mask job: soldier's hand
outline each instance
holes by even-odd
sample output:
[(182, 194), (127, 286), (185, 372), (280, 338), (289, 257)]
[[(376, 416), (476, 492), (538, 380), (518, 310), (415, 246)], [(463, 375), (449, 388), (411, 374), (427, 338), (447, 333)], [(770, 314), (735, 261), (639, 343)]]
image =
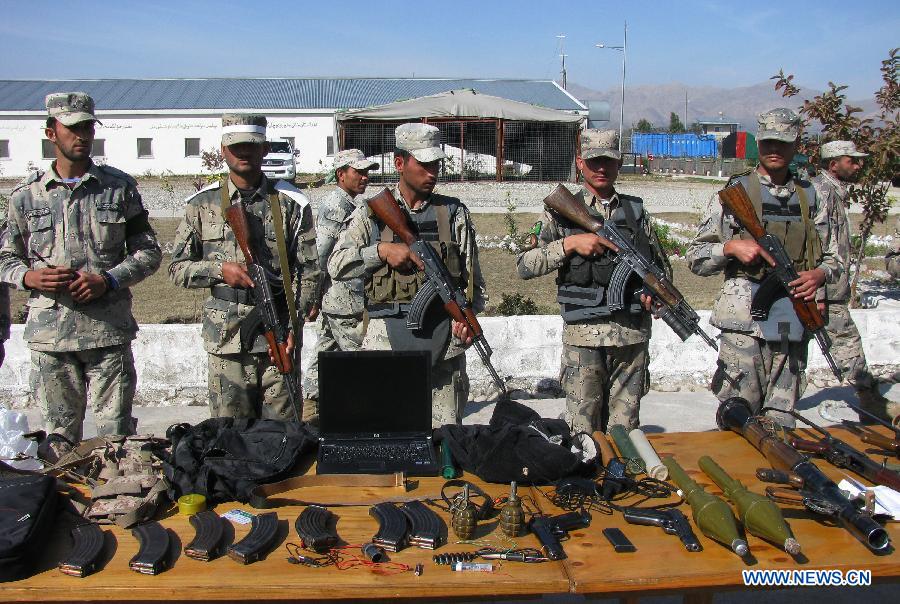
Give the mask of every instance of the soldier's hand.
[(83, 271), (77, 272), (77, 278), (69, 284), (69, 291), (74, 301), (81, 303), (89, 302), (100, 297), (106, 293), (107, 289), (107, 285), (106, 280), (100, 275)]
[(474, 335), (466, 323), (454, 320), (451, 321), (451, 328), (452, 334), (460, 340), (467, 346), (471, 345)]
[(320, 309), (318, 305), (314, 305), (308, 312), (305, 317), (305, 320), (311, 322), (315, 321), (319, 314)]
[(232, 262), (223, 262), (222, 267), (223, 279), (226, 284), (234, 288), (253, 288), (254, 284), (244, 264)]
[(27, 288), (47, 292), (59, 292), (66, 291), (73, 280), (75, 280), (77, 273), (72, 268), (49, 267), (39, 269), (30, 270), (25, 273), (24, 283)]
[[(287, 356), (291, 357), (293, 354), (295, 346), (293, 330), (290, 330), (288, 334), (286, 341), (285, 349)], [(273, 363), (275, 363), (275, 359), (270, 352), (270, 357)]]
[(754, 240), (748, 240), (734, 239), (725, 243), (723, 247), (724, 255), (733, 257), (745, 265), (753, 265), (763, 260), (771, 266), (775, 266), (775, 262), (771, 255), (765, 250)]
[(563, 247), (564, 253), (568, 256), (574, 253), (584, 257), (598, 256), (604, 253), (607, 249), (617, 252), (619, 248), (609, 240), (594, 233), (584, 233), (565, 237), (563, 241)]
[(792, 288), (792, 295), (797, 299), (801, 299), (805, 301), (811, 301), (815, 299), (816, 290), (825, 283), (825, 274), (823, 270), (819, 268), (800, 272), (797, 279), (789, 283)]
[(393, 268), (406, 271), (411, 271), (415, 269), (424, 270), (424, 263), (405, 243), (396, 243), (380, 242), (377, 248), (379, 257)]
[(646, 311), (652, 313), (654, 319), (658, 318), (658, 317), (655, 311), (658, 309), (658, 305), (654, 305), (653, 297), (647, 294), (642, 293), (640, 296), (640, 300), (641, 304)]

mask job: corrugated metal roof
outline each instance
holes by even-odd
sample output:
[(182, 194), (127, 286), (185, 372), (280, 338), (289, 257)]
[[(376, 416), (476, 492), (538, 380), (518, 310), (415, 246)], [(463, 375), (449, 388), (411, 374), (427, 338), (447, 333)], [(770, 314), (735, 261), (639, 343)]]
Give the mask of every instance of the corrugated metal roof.
[(471, 88), (481, 93), (559, 110), (585, 110), (550, 80), (355, 78), (231, 78), (227, 79), (111, 79), (89, 80), (0, 80), (0, 111), (43, 111), (45, 94), (59, 91), (84, 91), (94, 98), (98, 110), (260, 109), (339, 109), (362, 108), (464, 88)]
[(727, 116), (717, 116), (713, 117), (697, 117), (694, 121), (701, 124), (741, 124), (741, 120), (734, 119)]

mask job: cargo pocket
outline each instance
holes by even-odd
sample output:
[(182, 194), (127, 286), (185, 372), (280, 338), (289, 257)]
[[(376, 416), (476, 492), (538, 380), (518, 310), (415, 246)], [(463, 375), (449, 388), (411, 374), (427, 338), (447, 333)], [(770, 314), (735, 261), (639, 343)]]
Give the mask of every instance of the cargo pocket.
[(123, 212), (119, 210), (96, 210), (96, 225), (94, 231), (95, 247), (101, 254), (106, 255), (115, 254), (124, 251), (126, 225), (125, 224), (126, 220)]
[(47, 210), (47, 212), (28, 216), (27, 220), (29, 235), (29, 243), (28, 248), (33, 261), (42, 262), (38, 255), (48, 260), (52, 252), (52, 248), (54, 233), (52, 216), (47, 208), (41, 208)]

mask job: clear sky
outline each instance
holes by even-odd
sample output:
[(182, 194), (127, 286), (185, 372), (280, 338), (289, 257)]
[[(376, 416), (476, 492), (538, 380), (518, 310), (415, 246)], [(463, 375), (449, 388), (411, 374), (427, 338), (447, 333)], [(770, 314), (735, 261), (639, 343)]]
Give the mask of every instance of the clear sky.
[(162, 1), (0, 0), (0, 78), (23, 79), (270, 76), (366, 76), (559, 78), (561, 33), (570, 81), (601, 90), (621, 84), (621, 53), (594, 48), (597, 42), (621, 46), (624, 19), (628, 22), (628, 85), (679, 82), (691, 85), (743, 86), (762, 82), (783, 67), (800, 85), (823, 89), (829, 80), (850, 85), (849, 98), (869, 97), (880, 86), (879, 66), (891, 47), (900, 46), (900, 1), (726, 2), (683, 0), (678, 2), (538, 1), (494, 2), (487, 0), (336, 2), (198, 0)]

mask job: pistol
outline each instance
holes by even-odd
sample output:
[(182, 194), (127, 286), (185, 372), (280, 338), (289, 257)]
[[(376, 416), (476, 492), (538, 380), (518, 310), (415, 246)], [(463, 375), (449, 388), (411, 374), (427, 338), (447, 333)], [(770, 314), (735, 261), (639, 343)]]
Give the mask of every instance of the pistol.
[(529, 523), (529, 528), (539, 539), (547, 556), (551, 560), (561, 560), (567, 558), (559, 539), (568, 537), (568, 531), (579, 528), (584, 528), (590, 525), (591, 519), (590, 513), (585, 510), (575, 512), (571, 512), (555, 516), (543, 516), (533, 518)]
[(702, 547), (691, 527), (685, 515), (677, 509), (651, 509), (632, 507), (621, 508), (625, 519), (632, 524), (657, 526), (661, 528), (668, 534), (673, 534), (679, 537), (687, 550), (691, 552), (701, 551)]

